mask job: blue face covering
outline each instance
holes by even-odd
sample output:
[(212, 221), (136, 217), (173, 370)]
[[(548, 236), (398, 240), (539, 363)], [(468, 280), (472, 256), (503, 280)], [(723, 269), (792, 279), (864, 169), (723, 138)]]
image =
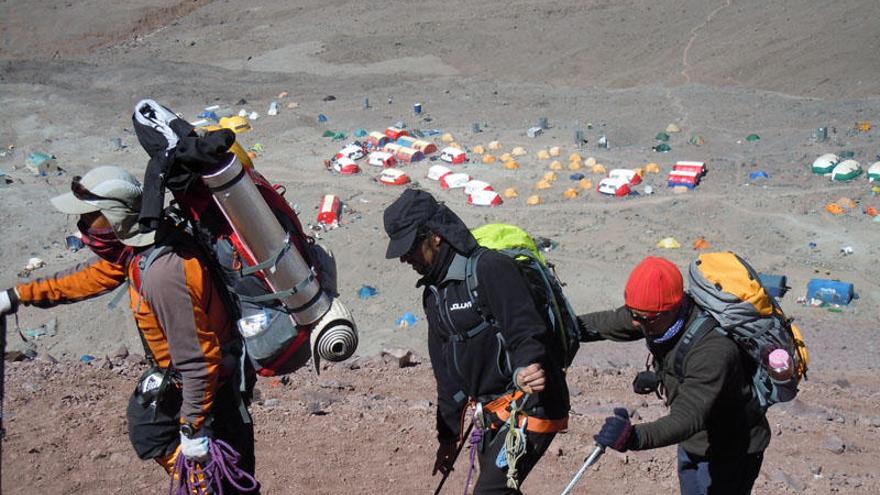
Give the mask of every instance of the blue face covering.
[(649, 348), (656, 345), (661, 347), (668, 342), (675, 338), (684, 327), (689, 313), (690, 305), (690, 300), (685, 298), (680, 308), (675, 322), (666, 330), (662, 336), (654, 337), (646, 335), (646, 340), (649, 346)]

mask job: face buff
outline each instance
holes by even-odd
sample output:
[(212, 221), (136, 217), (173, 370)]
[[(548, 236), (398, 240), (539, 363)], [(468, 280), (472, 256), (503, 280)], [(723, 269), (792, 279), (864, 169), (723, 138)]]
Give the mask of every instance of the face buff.
[(679, 310), (676, 321), (667, 329), (662, 336), (657, 337), (653, 337), (646, 334), (645, 338), (649, 348), (653, 352), (663, 352), (668, 350), (667, 345), (681, 330), (684, 326), (689, 313), (690, 305), (689, 299), (685, 298)]
[(82, 222), (78, 222), (77, 226), (82, 236), (81, 240), (93, 253), (105, 260), (115, 264), (123, 264), (132, 251), (130, 247), (125, 245), (120, 241), (111, 227), (88, 229)]

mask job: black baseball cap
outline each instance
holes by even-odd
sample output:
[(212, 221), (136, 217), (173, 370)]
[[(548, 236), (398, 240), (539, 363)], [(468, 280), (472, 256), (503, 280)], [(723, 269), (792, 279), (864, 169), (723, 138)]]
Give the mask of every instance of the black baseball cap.
[(435, 216), (441, 207), (434, 197), (429, 193), (418, 189), (406, 189), (384, 212), (384, 228), (390, 239), (386, 253), (386, 259), (398, 258), (409, 252), (417, 238), (419, 227), (424, 225)]

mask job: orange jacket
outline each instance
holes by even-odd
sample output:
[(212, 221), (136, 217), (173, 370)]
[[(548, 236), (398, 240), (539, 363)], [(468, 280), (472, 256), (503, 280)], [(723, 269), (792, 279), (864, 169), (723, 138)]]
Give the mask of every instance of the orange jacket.
[[(233, 323), (226, 309), (218, 288), (203, 262), (194, 254), (181, 247), (162, 254), (152, 264), (140, 284), (140, 294), (130, 285), (131, 308), (136, 324), (157, 364), (164, 368), (172, 365), (181, 373), (183, 390), (183, 404), (181, 410), (181, 422), (191, 423), (197, 428), (201, 427), (211, 407), (217, 389), (235, 369), (234, 363), (224, 363), (221, 348), (235, 339)], [(131, 277), (138, 257), (126, 266), (113, 264), (97, 257), (64, 271), (16, 287), (21, 303), (45, 308), (59, 304), (76, 302), (104, 294), (118, 287)]]

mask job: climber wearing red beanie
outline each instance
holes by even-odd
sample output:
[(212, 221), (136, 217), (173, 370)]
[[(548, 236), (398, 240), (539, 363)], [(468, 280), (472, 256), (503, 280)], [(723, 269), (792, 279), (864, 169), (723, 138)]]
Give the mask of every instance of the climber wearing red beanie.
[(603, 340), (626, 341), (645, 339), (653, 358), (649, 370), (638, 373), (633, 385), (635, 393), (662, 395), (669, 410), (669, 415), (652, 422), (631, 424), (627, 408), (616, 408), (594, 439), (597, 443), (620, 451), (651, 449), (678, 444), (678, 467), (680, 490), (683, 495), (749, 494), (762, 464), (764, 451), (769, 444), (770, 431), (766, 416), (752, 409), (751, 376), (735, 343), (720, 332), (703, 330), (706, 315), (684, 290), (682, 275), (676, 265), (664, 258), (648, 256), (632, 270), (624, 290), (624, 306), (617, 309), (580, 315), (583, 342)]

